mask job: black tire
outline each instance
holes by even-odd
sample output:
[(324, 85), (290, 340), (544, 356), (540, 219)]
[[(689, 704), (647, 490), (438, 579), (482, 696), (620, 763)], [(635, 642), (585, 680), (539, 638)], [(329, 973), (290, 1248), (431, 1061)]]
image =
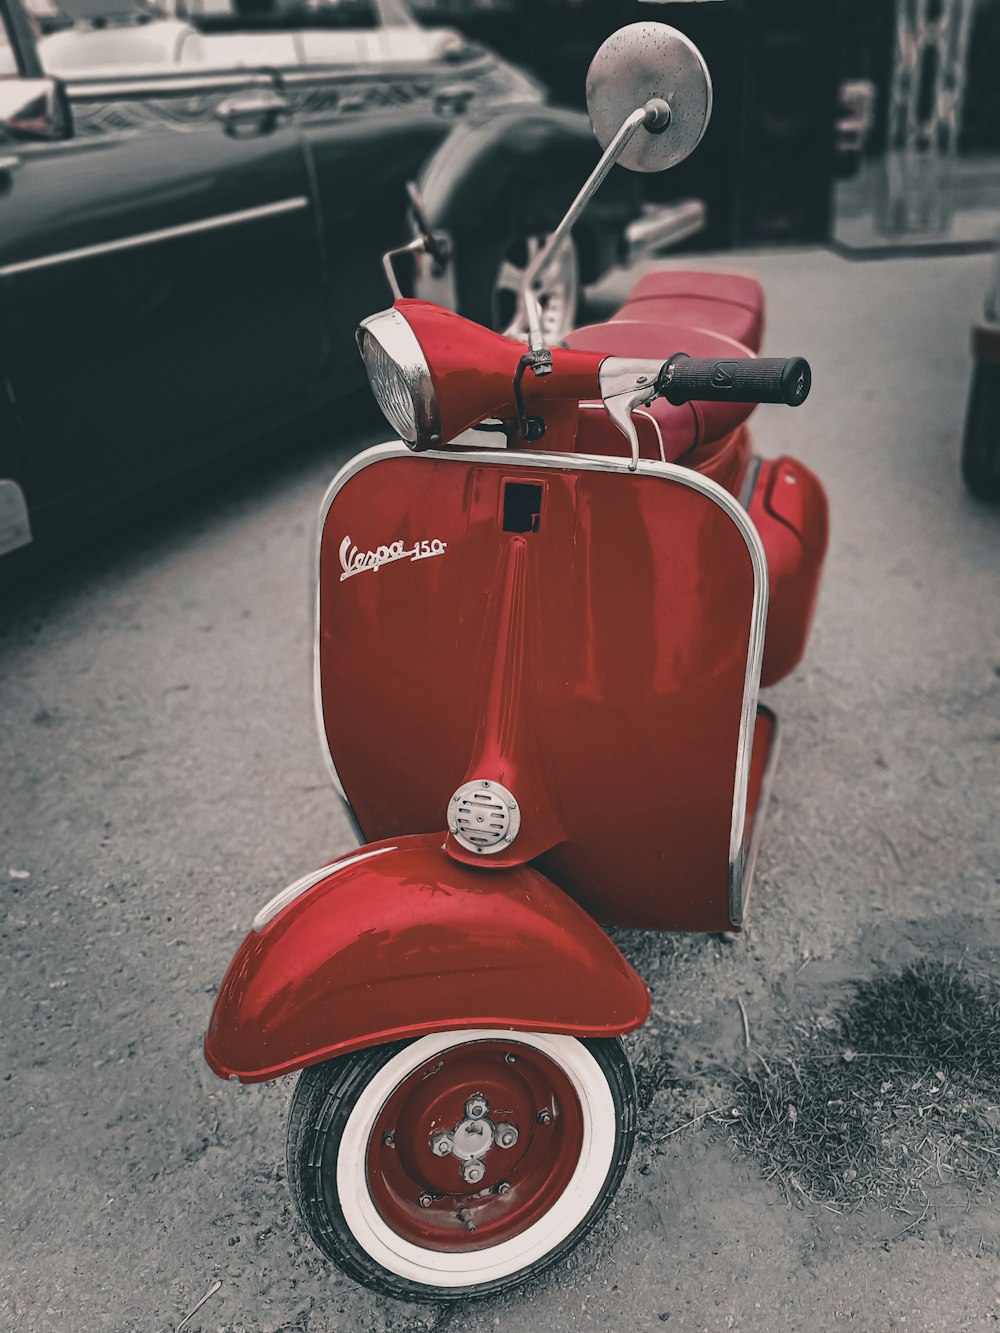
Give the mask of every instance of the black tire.
[(961, 463), (963, 480), (970, 493), (978, 499), (994, 503), (1000, 501), (1000, 364), (977, 362), (974, 369), (967, 411)]
[[(600, 1219), (618, 1188), (631, 1154), (635, 1135), (636, 1085), (628, 1057), (620, 1039), (565, 1040), (589, 1053), (606, 1082), (614, 1107), (615, 1121), (609, 1164), (598, 1192), (583, 1218), (551, 1249), (531, 1263), (494, 1280), (467, 1285), (434, 1285), (392, 1272), (368, 1252), (349, 1226), (336, 1186), (340, 1147), (351, 1114), (370, 1083), (388, 1063), (412, 1046), (431, 1039), (397, 1043), (365, 1050), (304, 1070), (293, 1096), (287, 1136), (287, 1172), (295, 1205), (310, 1236), (322, 1253), (349, 1277), (379, 1293), (407, 1301), (449, 1302), (489, 1295), (514, 1287), (548, 1269), (576, 1247)], [(457, 1031), (445, 1057), (456, 1050), (467, 1051), (476, 1037)], [(530, 1034), (494, 1034), (515, 1045), (521, 1040), (538, 1040)], [(377, 1123), (377, 1113), (364, 1154), (371, 1154)], [(589, 1185), (603, 1172), (603, 1156), (597, 1173), (588, 1180)], [(489, 1248), (480, 1247), (478, 1253), (489, 1256)], [(386, 1141), (379, 1130), (379, 1142)]]

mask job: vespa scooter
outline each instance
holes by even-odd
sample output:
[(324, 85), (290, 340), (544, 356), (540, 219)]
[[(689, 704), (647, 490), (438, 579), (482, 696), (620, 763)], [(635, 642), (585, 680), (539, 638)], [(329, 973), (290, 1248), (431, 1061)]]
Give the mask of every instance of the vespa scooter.
[[(437, 305), (405, 298), (363, 322), (357, 338), (373, 392), (400, 440), (362, 452), (335, 477), (321, 509), (315, 669), (319, 727), (332, 778), (365, 846), (293, 883), (260, 911), (220, 987), (204, 1047), (217, 1074), (250, 1083), (300, 1071), (288, 1129), (288, 1176), (300, 1214), (319, 1249), (352, 1278), (398, 1298), (444, 1301), (501, 1291), (552, 1265), (593, 1228), (622, 1180), (636, 1131), (636, 1090), (622, 1038), (648, 1018), (649, 991), (600, 925), (688, 931), (738, 931), (743, 921), (776, 743), (775, 716), (758, 703), (758, 687), (791, 671), (804, 649), (826, 541), (826, 502), (817, 479), (795, 460), (754, 461), (744, 421), (756, 402), (802, 403), (810, 386), (806, 362), (759, 360), (733, 334), (759, 339), (760, 305), (752, 279), (647, 277), (612, 321), (575, 332), (564, 347), (546, 347), (532, 283), (614, 162), (645, 172), (671, 166), (697, 146), (711, 110), (711, 82), (698, 50), (673, 28), (642, 22), (611, 36), (588, 73), (588, 106), (604, 156), (521, 287), (531, 335), (528, 345), (484, 329)], [(705, 308), (726, 328), (678, 317)]]

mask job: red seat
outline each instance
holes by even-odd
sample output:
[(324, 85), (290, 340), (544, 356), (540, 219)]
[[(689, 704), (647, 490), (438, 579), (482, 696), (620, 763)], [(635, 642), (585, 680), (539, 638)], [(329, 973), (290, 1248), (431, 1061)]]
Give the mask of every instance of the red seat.
[(750, 275), (668, 270), (649, 273), (637, 283), (614, 319), (668, 324), (708, 329), (734, 339), (755, 352), (761, 348), (764, 322), (764, 293), (759, 281)]
[[(616, 317), (614, 321), (582, 327), (570, 333), (564, 342), (572, 349), (602, 352), (614, 356), (665, 360), (680, 351), (699, 358), (734, 358), (751, 356), (749, 349), (730, 338), (704, 329), (624, 320)], [(753, 411), (754, 404), (696, 402), (677, 407), (659, 399), (643, 411), (652, 418), (659, 433), (663, 460), (670, 462), (677, 461), (690, 451), (721, 439), (738, 428)], [(580, 444), (581, 451), (588, 452), (585, 444)]]

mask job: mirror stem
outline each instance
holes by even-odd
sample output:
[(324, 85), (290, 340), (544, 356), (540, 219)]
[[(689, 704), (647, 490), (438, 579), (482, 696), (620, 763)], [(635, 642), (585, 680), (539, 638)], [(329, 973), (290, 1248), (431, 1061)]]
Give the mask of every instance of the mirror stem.
[(384, 254), (382, 260), (384, 271), (395, 301), (402, 298), (402, 292), (395, 272), (394, 261), (397, 257), (409, 253), (418, 254), (429, 250), (427, 239), (422, 234), (406, 245), (390, 250)]
[(528, 319), (530, 348), (535, 352), (543, 350), (546, 346), (541, 327), (540, 309), (534, 291), (534, 282), (555, 254), (621, 154), (638, 129), (659, 113), (659, 107), (651, 109), (652, 103), (632, 112), (624, 122), (602, 155), (595, 168), (558, 226), (524, 272), (521, 293)]

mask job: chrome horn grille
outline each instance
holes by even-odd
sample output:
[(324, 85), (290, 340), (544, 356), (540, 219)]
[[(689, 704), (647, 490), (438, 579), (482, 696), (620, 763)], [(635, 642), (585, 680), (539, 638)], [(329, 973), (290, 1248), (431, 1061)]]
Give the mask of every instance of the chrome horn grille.
[(498, 782), (487, 780), (476, 780), (462, 785), (451, 798), (448, 809), (448, 824), (453, 837), (467, 850), (480, 854), (495, 854), (510, 845), (517, 835), (520, 825), (520, 812), (513, 794)]

